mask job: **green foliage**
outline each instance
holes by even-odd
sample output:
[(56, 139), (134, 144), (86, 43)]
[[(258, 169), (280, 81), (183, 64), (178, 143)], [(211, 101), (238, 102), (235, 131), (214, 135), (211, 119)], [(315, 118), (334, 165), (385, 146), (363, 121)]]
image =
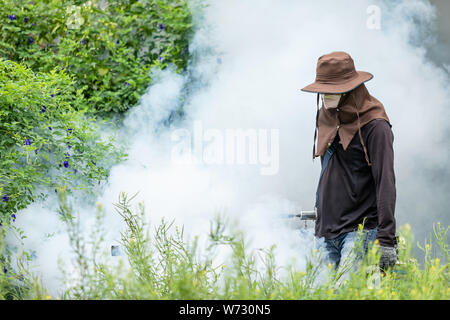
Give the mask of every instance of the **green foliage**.
[[(353, 255), (342, 269), (335, 270), (331, 265), (325, 267), (321, 251), (311, 250), (305, 270), (299, 270), (292, 266), (278, 266), (275, 261), (275, 247), (248, 251), (242, 232), (229, 229), (227, 221), (221, 215), (212, 221), (209, 236), (203, 250), (199, 249), (198, 237), (187, 241), (183, 231), (172, 223), (163, 220), (150, 231), (145, 219), (145, 210), (141, 202), (137, 214), (131, 210), (131, 199), (124, 192), (115, 207), (127, 226), (120, 239), (125, 252), (124, 260), (117, 265), (111, 262), (120, 257), (107, 257), (108, 253), (101, 250), (105, 245), (104, 241), (103, 208), (98, 204), (97, 217), (94, 228), (87, 239), (81, 236), (79, 222), (67, 201), (65, 191), (59, 194), (61, 217), (66, 223), (73, 254), (72, 266), (60, 265), (65, 277), (66, 290), (62, 296), (51, 297), (36, 276), (27, 270), (27, 263), (20, 263), (17, 273), (11, 270), (0, 275), (0, 298), (13, 299), (221, 299), (229, 300), (242, 299), (270, 300), (275, 299), (390, 299), (439, 299), (448, 300), (450, 296), (449, 284), (450, 274), (448, 261), (447, 230), (436, 224), (434, 237), (437, 244), (436, 250), (426, 241), (423, 247), (425, 251), (425, 261), (421, 268), (412, 256), (412, 239), (410, 227), (406, 225), (400, 229), (399, 262), (394, 268), (381, 272), (379, 266), (379, 247), (377, 243), (369, 245), (369, 252), (356, 263)], [(218, 248), (228, 248), (230, 253), (227, 265), (215, 263)], [(356, 255), (362, 248), (362, 228), (354, 251)], [(0, 239), (0, 249), (4, 251), (2, 231)], [(0, 260), (1, 267), (5, 266), (5, 260)]]
[(24, 0), (4, 0), (0, 9), (0, 57), (26, 64), (35, 71), (48, 72), (57, 66), (75, 77), (76, 86), (86, 100), (90, 111), (103, 113), (124, 111), (135, 105), (150, 83), (148, 70), (153, 66), (165, 67), (170, 63), (175, 64), (180, 71), (186, 67), (188, 56), (188, 43), (192, 28), (191, 15), (186, 0), (140, 0), (71, 1), (47, 0), (36, 1)]
[[(314, 250), (310, 254), (305, 271), (289, 266), (278, 266), (275, 261), (275, 245), (268, 249), (248, 250), (242, 233), (238, 231), (227, 232), (228, 224), (220, 215), (212, 222), (207, 245), (200, 251), (197, 236), (190, 242), (184, 235), (183, 230), (164, 220), (154, 227), (151, 234), (144, 217), (144, 207), (140, 203), (138, 214), (131, 211), (131, 199), (122, 193), (116, 206), (118, 212), (123, 218), (127, 228), (122, 234), (121, 241), (125, 251), (128, 266), (111, 264), (111, 260), (119, 257), (101, 258), (102, 226), (95, 230), (89, 253), (81, 243), (87, 243), (75, 229), (76, 223), (63, 198), (60, 205), (67, 218), (72, 246), (77, 257), (74, 261), (75, 269), (80, 271), (78, 281), (66, 278), (68, 288), (63, 296), (52, 298), (75, 299), (262, 299), (442, 299), (450, 299), (449, 280), (448, 249), (446, 243), (448, 228), (444, 229), (438, 224), (434, 231), (438, 249), (434, 253), (429, 243), (425, 243), (426, 258), (423, 267), (419, 268), (416, 260), (411, 255), (412, 239), (409, 226), (404, 226), (400, 231), (399, 264), (382, 274), (378, 265), (379, 249), (377, 242), (370, 245), (368, 253), (356, 263), (353, 256), (350, 260), (353, 267), (335, 270), (329, 265), (327, 271), (320, 251)], [(227, 265), (214, 263), (218, 247), (228, 248), (231, 255)], [(362, 228), (354, 253), (358, 254), (362, 244)], [(103, 214), (99, 204), (97, 226), (101, 226)], [(443, 249), (440, 260), (434, 254)]]
[[(114, 113), (124, 111), (135, 105), (150, 83), (149, 69), (154, 66), (164, 68), (169, 64), (174, 64), (180, 72), (186, 67), (188, 58), (188, 43), (192, 28), (191, 15), (186, 0), (113, 0), (91, 1), (69, 0), (4, 0), (0, 9), (0, 223), (2, 236), (6, 229), (22, 240), (27, 236), (13, 224), (19, 210), (26, 208), (30, 203), (46, 198), (51, 191), (95, 193), (94, 186), (107, 177), (110, 166), (122, 160), (127, 155), (114, 147), (112, 137), (105, 137), (98, 129)], [(0, 271), (0, 293), (3, 298), (14, 299), (29, 297), (31, 291), (39, 299), (48, 295), (36, 279), (28, 274), (23, 280), (26, 270), (20, 267), (18, 276), (14, 273), (9, 249), (1, 241), (0, 264), (7, 272), (3, 275)], [(84, 250), (83, 243), (79, 242), (74, 234), (70, 233), (72, 244), (78, 253)], [(25, 264), (31, 258), (25, 251), (19, 260)], [(84, 298), (85, 285), (79, 292), (77, 297)], [(61, 207), (60, 216), (65, 219), (65, 210)], [(77, 263), (81, 265), (84, 260), (78, 255)], [(107, 116), (101, 121), (97, 121), (96, 116)], [(70, 225), (69, 231), (74, 229), (77, 225)], [(66, 219), (68, 224), (73, 219)]]
[[(42, 284), (39, 278), (32, 274), (27, 267), (27, 262), (30, 261), (30, 257), (23, 251), (16, 258), (16, 268), (12, 268), (12, 254), (5, 244), (6, 228), (1, 228), (0, 233), (0, 299), (3, 300), (43, 299), (47, 299), (50, 297), (47, 291)], [(18, 229), (19, 233), (18, 235), (22, 238), (23, 236)]]
[(94, 118), (85, 118), (85, 110), (75, 110), (82, 99), (80, 91), (76, 89), (74, 82), (68, 75), (60, 71), (52, 71), (48, 73), (35, 73), (24, 67), (11, 61), (0, 60), (0, 195), (0, 217), (3, 227), (15, 219), (14, 213), (27, 207), (30, 202), (48, 197), (46, 191), (52, 192), (57, 186), (67, 186), (68, 191), (77, 190), (92, 192), (92, 186), (108, 175), (108, 163), (104, 160), (107, 154), (110, 161), (119, 161), (124, 155), (113, 147), (112, 141), (104, 142), (96, 130), (100, 122), (96, 123)]

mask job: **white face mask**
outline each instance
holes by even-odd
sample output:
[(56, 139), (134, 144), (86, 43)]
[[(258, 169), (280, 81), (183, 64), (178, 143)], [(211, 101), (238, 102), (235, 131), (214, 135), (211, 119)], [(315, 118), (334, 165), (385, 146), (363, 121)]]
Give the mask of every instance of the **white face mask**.
[(330, 109), (337, 108), (342, 94), (320, 94), (323, 104), (326, 109)]

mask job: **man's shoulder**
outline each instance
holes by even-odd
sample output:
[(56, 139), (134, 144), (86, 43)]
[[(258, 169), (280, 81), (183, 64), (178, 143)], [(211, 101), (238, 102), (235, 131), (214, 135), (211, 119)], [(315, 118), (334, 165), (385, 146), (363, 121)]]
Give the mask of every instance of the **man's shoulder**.
[(392, 125), (387, 121), (386, 120), (381, 118), (377, 118), (372, 120), (362, 127), (361, 130), (366, 139), (371, 139), (369, 140), (375, 139), (377, 140), (382, 139), (382, 140), (386, 139), (390, 140), (393, 139)]
[(389, 122), (382, 118), (377, 118), (370, 121), (361, 128), (362, 130), (365, 129), (365, 131), (369, 131), (369, 132), (373, 131), (378, 132), (382, 132), (391, 131), (392, 126)]

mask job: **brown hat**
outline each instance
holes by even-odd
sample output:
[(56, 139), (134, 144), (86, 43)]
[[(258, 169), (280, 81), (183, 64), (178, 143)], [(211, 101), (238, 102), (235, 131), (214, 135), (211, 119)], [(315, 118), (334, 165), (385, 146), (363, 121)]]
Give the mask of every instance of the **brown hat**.
[(316, 77), (315, 82), (301, 89), (302, 91), (318, 93), (331, 93), (329, 94), (345, 93), (350, 91), (357, 87), (361, 84), (373, 78), (373, 75), (367, 72), (355, 70), (354, 62), (350, 55), (344, 52), (333, 52), (319, 57), (316, 70)]

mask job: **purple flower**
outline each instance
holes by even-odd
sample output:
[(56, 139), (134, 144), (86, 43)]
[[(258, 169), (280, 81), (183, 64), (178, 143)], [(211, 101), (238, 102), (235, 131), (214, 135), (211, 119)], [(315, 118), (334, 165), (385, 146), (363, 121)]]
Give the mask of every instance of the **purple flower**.
[(70, 135), (72, 133), (72, 129), (70, 128), (67, 130), (69, 133)]
[(36, 149), (34, 151), (36, 155), (38, 153), (38, 149)]
[(16, 219), (16, 215), (14, 214), (13, 214), (11, 216), (13, 220), (14, 223)]
[(69, 141), (67, 143), (69, 149), (71, 149), (72, 146), (71, 145)]
[(42, 112), (46, 112), (46, 107), (47, 106), (43, 105), (41, 110)]
[(28, 42), (31, 44), (35, 43), (34, 42), (34, 40), (32, 36), (31, 36), (28, 38)]
[(17, 18), (15, 14), (11, 15), (9, 15), (6, 17), (12, 21), (16, 20), (16, 18)]
[(130, 82), (129, 84), (126, 80), (124, 83), (124, 85), (129, 86), (130, 86)]
[[(4, 265), (3, 268), (3, 273), (5, 273), (5, 275), (8, 271), (8, 270)], [(0, 221), (1, 221), (1, 220), (0, 219)]]
[(85, 41), (83, 38), (80, 42), (80, 44), (85, 45)]
[(28, 21), (28, 17), (25, 17), (24, 20), (25, 23), (29, 22)]
[(70, 153), (68, 152), (65, 153), (66, 159), (70, 158)]
[(116, 44), (119, 44), (121, 42), (118, 40), (116, 40)]
[(96, 161), (95, 163), (92, 159), (91, 161), (96, 167)]
[(159, 27), (160, 30), (163, 30), (164, 29), (164, 25), (162, 24), (160, 24)]
[(2, 197), (2, 198), (4, 202), (7, 202), (9, 199), (9, 194), (7, 194)]
[(52, 131), (52, 127), (48, 127), (50, 131), (51, 129)]
[(53, 98), (54, 96), (54, 94), (49, 95)]
[(159, 60), (162, 62), (164, 62), (164, 58), (160, 57), (159, 56)]
[(24, 144), (27, 145), (31, 145), (31, 143), (30, 139), (25, 139)]
[(65, 168), (68, 168), (69, 164), (69, 162), (68, 161), (64, 161), (63, 165), (64, 165)]

